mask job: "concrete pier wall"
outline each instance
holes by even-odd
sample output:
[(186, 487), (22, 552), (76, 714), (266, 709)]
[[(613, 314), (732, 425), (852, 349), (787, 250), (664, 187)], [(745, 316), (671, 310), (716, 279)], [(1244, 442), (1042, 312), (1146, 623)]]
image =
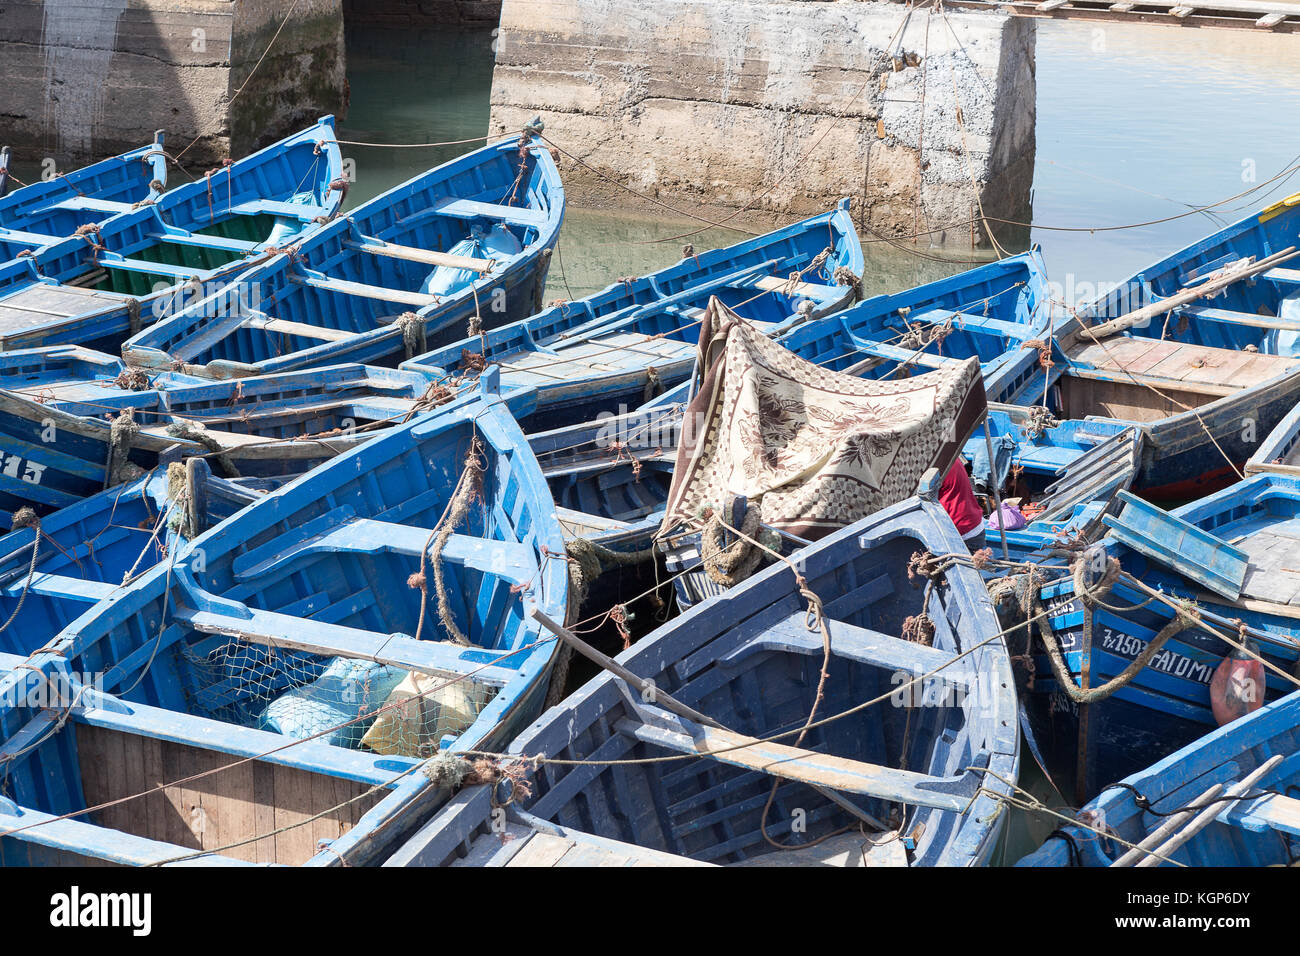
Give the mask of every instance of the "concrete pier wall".
[(823, 210), (839, 196), (853, 196), (860, 222), (883, 235), (899, 236), (937, 229), (935, 240), (966, 244), (986, 237), (966, 223), (982, 208), (988, 217), (1026, 218), (1033, 173), (1035, 106), (1033, 21), (994, 13), (908, 12), (902, 4), (861, 0), (504, 0), (492, 97), (492, 129), (506, 133), (541, 113), (554, 140), (600, 172), (564, 161), (569, 198), (583, 204), (626, 204), (630, 196), (611, 180), (669, 201), (717, 212), (751, 206), (742, 220), (763, 225)]
[[(300, 0), (289, 23), (283, 22), (289, 6), (279, 0), (5, 0), (0, 9), (0, 56), (5, 82), (0, 85), (0, 141), (13, 145), (21, 158), (55, 158), (59, 168), (148, 142), (155, 129), (166, 129), (169, 151), (177, 152), (197, 139), (183, 160), (188, 166), (209, 163), (256, 148), (324, 114), (346, 110), (346, 83), (341, 0)], [(282, 22), (284, 26), (266, 56), (261, 60)]]
[(502, 0), (343, 0), (344, 15), (349, 23), (356, 21), (374, 25), (403, 26), (418, 28), (447, 25), (482, 26), (496, 26), (500, 17)]

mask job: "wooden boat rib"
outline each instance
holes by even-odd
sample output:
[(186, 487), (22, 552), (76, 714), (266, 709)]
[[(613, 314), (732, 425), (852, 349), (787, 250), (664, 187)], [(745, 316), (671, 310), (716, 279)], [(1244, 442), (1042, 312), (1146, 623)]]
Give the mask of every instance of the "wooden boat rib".
[[(36, 669), (74, 687), (68, 725), (54, 730), (41, 711), (0, 705), (1, 748), (37, 744), (10, 763), (11, 796), (0, 804), (0, 854), (7, 860), (79, 859), (137, 864), (208, 856), (211, 862), (244, 861), (322, 865), (361, 864), (382, 858), (446, 795), (422, 769), (437, 749), (501, 748), (541, 707), (555, 650), (527, 615), (531, 607), (563, 617), (569, 584), (563, 563), (544, 559), (564, 546), (545, 484), (507, 408), (490, 393), (475, 393), (399, 427), (274, 492), (202, 535), (110, 600), (94, 606), (64, 631), (51, 653), (32, 658)], [(478, 442), (481, 486), (429, 564), (429, 617), (421, 631), (421, 590), (411, 582), (464, 475), (466, 456)], [(179, 784), (86, 821), (49, 819), (198, 773), (184, 788), (199, 793), (204, 818), (180, 819), (165, 809)], [(433, 594), (435, 565), (445, 574), (449, 606), (441, 613)], [(40, 675), (23, 669), (0, 679), (19, 685), (18, 702)], [(75, 699), (75, 673), (103, 675), (99, 686)], [(408, 679), (427, 697), (421, 706), (399, 691)], [(453, 640), (453, 624), (471, 643)], [(29, 820), (42, 825), (10, 833)], [(216, 771), (247, 756), (237, 769)]]
[(1210, 733), (1124, 780), (1124, 787), (1111, 786), (1086, 806), (1080, 816), (1105, 822), (1105, 836), (1083, 827), (1066, 825), (1040, 848), (1020, 861), (1018, 866), (1113, 866), (1120, 865), (1249, 866), (1296, 865), (1294, 839), (1300, 835), (1300, 802), (1293, 794), (1299, 774), (1300, 695), (1297, 691)]
[[(407, 361), (403, 367), (421, 370), (440, 380), (475, 374), (464, 355), (479, 356), (499, 369), (505, 386), (538, 389), (538, 415), (524, 423), (528, 431), (543, 431), (591, 420), (599, 414), (639, 406), (653, 390), (673, 387), (689, 375), (701, 318), (711, 296), (716, 296), (773, 335), (802, 321), (834, 312), (853, 301), (853, 290), (834, 279), (845, 268), (859, 278), (864, 267), (861, 246), (844, 201), (833, 211), (727, 248), (690, 256), (654, 274), (619, 281), (579, 301), (558, 303), (536, 315), (479, 336), (461, 339)], [(803, 273), (801, 282), (790, 280), (794, 273)]]
[[(813, 592), (823, 596), (832, 649), (819, 718), (828, 718), (797, 739), (816, 695), (824, 639), (809, 623), (792, 568), (779, 564), (665, 625), (620, 655), (618, 662), (663, 694), (727, 728), (721, 731), (678, 717), (611, 673), (603, 673), (526, 729), (509, 748), (518, 757), (544, 756), (532, 778), (533, 793), (520, 807), (535, 819), (569, 832), (705, 862), (782, 864), (762, 836), (763, 807), (777, 786), (765, 827), (774, 840), (806, 844), (857, 820), (837, 800), (895, 828), (889, 838), (907, 848), (902, 861), (914, 865), (978, 865), (987, 861), (1005, 817), (998, 800), (1015, 783), (1018, 765), (1016, 706), (1008, 657), (986, 595), (976, 573), (959, 565), (946, 572), (946, 585), (922, 591), (905, 582), (907, 561), (914, 551), (947, 554), (964, 550), (952, 524), (935, 502), (913, 499), (865, 519), (801, 551), (801, 570)], [(443, 812), (397, 853), (397, 863), (445, 863), (463, 857), (488, 865), (497, 862), (475, 815)], [(980, 681), (980, 692), (912, 707), (921, 697), (854, 712), (854, 708), (937, 669), (950, 690)], [(903, 619), (924, 612), (937, 627), (931, 647), (898, 638)]]
[[(221, 292), (191, 304), (134, 337), (122, 348), (125, 360), (151, 369), (183, 365), (186, 372), (209, 378), (233, 378), (352, 362), (393, 366), (430, 345), (461, 338), (474, 318), (487, 327), (526, 316), (539, 309), (552, 250), (558, 240), (564, 210), (563, 187), (549, 151), (525, 137), (487, 146), (419, 176), (371, 200), (242, 278), (245, 296), (222, 296)], [(481, 251), (473, 256), (451, 252), (469, 247)]]
[(343, 197), (342, 163), (331, 117), (325, 117), (313, 126), (192, 183), (175, 188), (150, 205), (106, 215), (98, 223), (83, 224), (78, 235), (47, 245), (11, 269), (0, 268), (0, 349), (71, 343), (115, 353), (127, 337), (180, 306), (189, 298), (203, 298), (249, 265), (251, 260), (312, 231), (336, 214)]
[[(13, 231), (44, 239), (33, 248), (68, 237), (86, 223), (101, 221), (106, 216), (128, 211), (137, 204), (156, 202), (166, 188), (168, 177), (163, 131), (158, 131), (152, 144), (75, 170), (8, 191), (0, 187), (0, 242), (5, 242), (4, 232)], [(7, 167), (7, 160), (0, 157), (0, 167)], [(1, 258), (12, 258), (1, 253)]]

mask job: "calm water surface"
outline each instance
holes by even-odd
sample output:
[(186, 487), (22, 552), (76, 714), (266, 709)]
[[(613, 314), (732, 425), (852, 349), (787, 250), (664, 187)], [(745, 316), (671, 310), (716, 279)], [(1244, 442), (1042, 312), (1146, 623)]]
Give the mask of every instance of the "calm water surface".
[[(1037, 152), (1031, 241), (1040, 244), (1051, 275), (1069, 294), (1114, 282), (1241, 215), (1300, 188), (1300, 180), (1282, 181), (1215, 210), (1136, 229), (1090, 232), (1085, 230), (1167, 218), (1232, 195), (1271, 177), (1300, 158), (1300, 138), (1286, 119), (1300, 115), (1300, 46), (1293, 37), (1138, 25), (1041, 22), (1038, 31), (1037, 86)], [(491, 32), (401, 32), (363, 28), (350, 33), (349, 61), (353, 105), (340, 137), (369, 142), (438, 142), (482, 135), (487, 127), (493, 55)], [(674, 262), (680, 253), (681, 240), (652, 244), (693, 229), (692, 221), (570, 208), (549, 294), (586, 295), (622, 275), (643, 273)], [(392, 150), (348, 146), (344, 153), (356, 162), (358, 180), (349, 200), (361, 201), (466, 148)], [(959, 270), (964, 266), (935, 262), (879, 242), (866, 242), (869, 291), (894, 291)], [(691, 239), (698, 249), (738, 241), (745, 233), (713, 229)], [(927, 254), (970, 259), (963, 250), (916, 250)], [(563, 143), (563, 117), (555, 117), (550, 130)]]

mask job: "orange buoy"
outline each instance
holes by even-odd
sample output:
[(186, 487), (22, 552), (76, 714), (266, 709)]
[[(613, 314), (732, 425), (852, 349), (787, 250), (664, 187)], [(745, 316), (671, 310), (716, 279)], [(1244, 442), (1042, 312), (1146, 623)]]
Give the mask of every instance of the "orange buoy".
[(1219, 664), (1210, 683), (1210, 692), (1212, 711), (1217, 722), (1221, 726), (1248, 714), (1262, 706), (1264, 700), (1265, 674), (1262, 662), (1251, 654), (1259, 655), (1259, 648), (1255, 642), (1248, 639), (1244, 645), (1245, 651), (1236, 649)]

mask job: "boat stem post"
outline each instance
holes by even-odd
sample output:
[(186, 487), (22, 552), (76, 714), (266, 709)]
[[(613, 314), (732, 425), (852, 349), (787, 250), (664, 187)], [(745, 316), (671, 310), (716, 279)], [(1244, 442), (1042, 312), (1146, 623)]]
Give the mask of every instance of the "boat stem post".
[(1009, 560), (1009, 553), (1004, 524), (1004, 517), (1001, 510), (1002, 504), (1000, 488), (997, 478), (987, 410), (983, 420), (983, 430), (992, 481), (993, 494), (995, 502), (1002, 552), (1004, 560)]

